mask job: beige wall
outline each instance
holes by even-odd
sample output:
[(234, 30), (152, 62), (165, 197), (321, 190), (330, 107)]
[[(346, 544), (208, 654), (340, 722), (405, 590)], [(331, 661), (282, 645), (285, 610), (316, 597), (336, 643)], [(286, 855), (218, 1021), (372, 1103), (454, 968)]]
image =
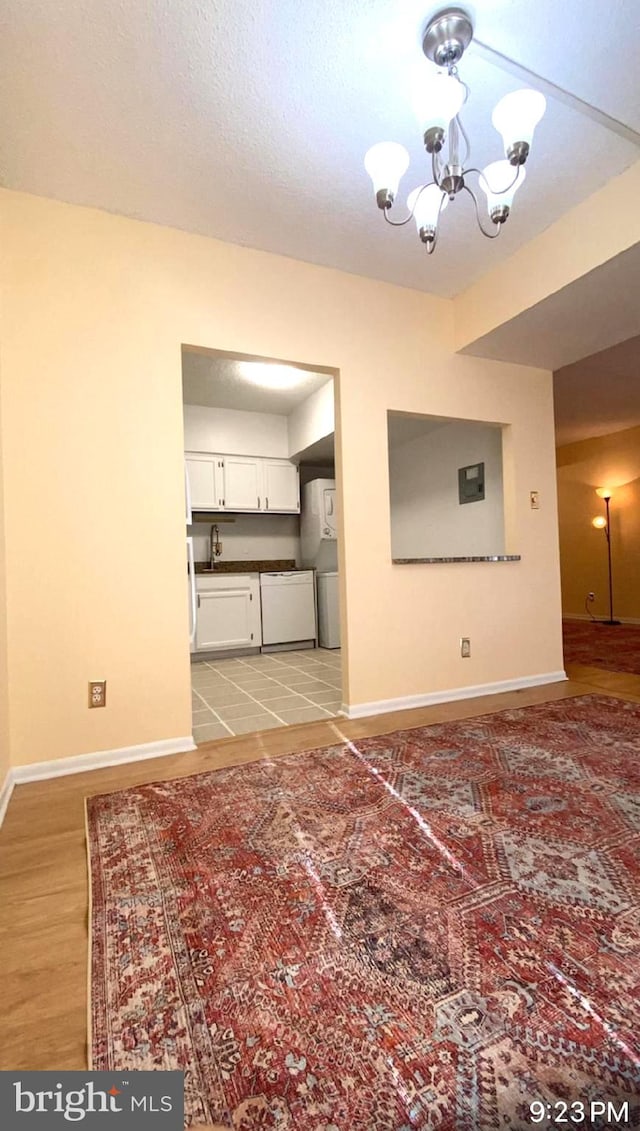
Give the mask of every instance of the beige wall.
[(6, 778), (10, 763), (9, 748), (9, 729), (8, 710), (9, 706), (8, 683), (7, 643), (6, 600), (7, 592), (6, 585), (4, 499), (1, 400), (0, 402), (0, 791)]
[[(453, 304), (425, 294), (168, 229), (20, 194), (1, 193), (5, 320), (2, 380), (5, 473), (11, 742), (12, 762), (19, 764), (180, 736), (191, 732), (184, 551), (180, 347), (184, 343), (339, 369), (337, 459), (343, 506), (341, 557), (346, 702), (355, 704), (555, 671), (562, 668), (551, 379), (548, 372), (453, 355)], [(391, 562), (386, 409), (390, 409), (509, 423), (509, 549), (524, 556), (519, 565), (392, 566)], [(108, 678), (107, 710), (89, 711), (85, 705), (88, 679)], [(473, 659), (459, 660), (459, 635), (472, 636)], [(527, 503), (530, 488), (541, 492), (542, 509), (533, 513)]]
[(612, 569), (614, 581), (614, 611), (619, 617), (640, 621), (640, 426), (604, 436), (560, 447), (557, 452), (559, 512), (563, 611), (566, 615), (585, 615), (585, 596), (591, 590), (597, 595), (592, 610), (595, 616), (608, 616), (608, 577), (605, 533), (592, 527), (592, 518), (605, 513), (604, 504), (595, 493), (595, 488), (606, 486), (615, 488), (611, 504)]

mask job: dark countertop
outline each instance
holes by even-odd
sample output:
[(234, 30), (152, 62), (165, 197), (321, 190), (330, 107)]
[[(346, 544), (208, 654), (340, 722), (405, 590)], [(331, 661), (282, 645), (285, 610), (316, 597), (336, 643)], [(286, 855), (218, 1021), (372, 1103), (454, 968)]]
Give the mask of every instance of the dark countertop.
[(399, 559), (392, 559), (393, 564), (425, 564), (448, 563), (466, 563), (489, 562), (506, 562), (521, 561), (521, 555), (493, 555), (491, 556), (430, 557), (419, 558)]
[(244, 559), (240, 561), (216, 561), (214, 570), (210, 569), (209, 562), (195, 562), (195, 575), (208, 574), (206, 575), (229, 573), (233, 574), (244, 573), (276, 572), (285, 571), (295, 571), (297, 567), (294, 559), (280, 560), (250, 560)]

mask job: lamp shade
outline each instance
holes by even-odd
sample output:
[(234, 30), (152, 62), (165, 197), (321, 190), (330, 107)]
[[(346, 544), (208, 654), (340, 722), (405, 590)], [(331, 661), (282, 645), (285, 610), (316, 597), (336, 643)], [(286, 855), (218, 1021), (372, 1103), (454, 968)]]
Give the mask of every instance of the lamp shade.
[(522, 89), (504, 96), (497, 104), (492, 115), (492, 123), (502, 137), (506, 154), (519, 143), (526, 143), (527, 147), (531, 145), (535, 128), (543, 116), (546, 108), (546, 100), (540, 92), (530, 89)]
[(592, 524), (595, 528), (600, 529), (604, 529), (607, 524), (605, 516), (597, 516), (592, 520)]
[(375, 193), (386, 190), (395, 196), (402, 176), (406, 171), (409, 165), (409, 155), (406, 149), (398, 143), (392, 142), (382, 142), (374, 145), (367, 151), (364, 161), (365, 169), (371, 178)]
[(448, 196), (435, 184), (431, 184), (425, 187), (418, 187), (409, 194), (406, 204), (413, 213), (418, 231), (423, 228), (437, 228), (440, 212), (446, 208), (448, 203)]
[(487, 198), (487, 205), (490, 213), (494, 208), (511, 207), (515, 193), (525, 180), (526, 170), (521, 166), (517, 175), (512, 165), (506, 159), (492, 163), (485, 167), (479, 179), (479, 183)]
[(600, 498), (605, 499), (611, 499), (613, 492), (611, 488), (605, 487), (601, 487), (596, 489), (596, 493)]
[(465, 100), (465, 87), (452, 76), (439, 72), (430, 72), (426, 77), (422, 77), (416, 85), (414, 96), (415, 109), (419, 124), (423, 132), (431, 128), (439, 128), (446, 132), (450, 122), (459, 112)]

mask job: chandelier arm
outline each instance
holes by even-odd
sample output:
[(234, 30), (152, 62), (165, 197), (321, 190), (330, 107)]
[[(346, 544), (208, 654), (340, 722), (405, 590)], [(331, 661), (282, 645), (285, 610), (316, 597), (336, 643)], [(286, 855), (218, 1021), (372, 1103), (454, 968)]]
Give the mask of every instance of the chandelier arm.
[(490, 232), (486, 231), (481, 222), (478, 201), (474, 191), (465, 184), (463, 187), (466, 192), (471, 196), (474, 202), (476, 218), (479, 229), (484, 236), (489, 239), (495, 239), (499, 237), (501, 231), (502, 225), (498, 225), (494, 232)]
[(429, 183), (422, 185), (419, 190), (414, 207), (405, 219), (401, 220), (391, 220), (388, 215), (388, 211), (385, 209), (383, 214), (386, 222), (391, 226), (397, 226), (395, 227), (403, 226), (410, 222), (414, 217), (415, 211), (415, 207), (419, 198), (423, 191), (431, 185), (438, 182), (429, 182)]
[(438, 170), (437, 163), (437, 156), (434, 151), (431, 156), (432, 156), (432, 169), (433, 181), (441, 190), (441, 185), (440, 181), (441, 175), (441, 170)]
[(464, 170), (464, 175), (466, 176), (471, 173), (475, 173), (479, 175), (479, 177), (483, 177), (493, 195), (499, 196), (510, 191), (516, 184), (519, 178), (522, 166), (520, 164), (517, 168), (516, 174), (512, 182), (503, 189), (498, 191), (494, 191), (489, 184), (488, 180), (484, 175), (483, 171), (474, 166)]
[(404, 226), (408, 223), (413, 219), (413, 214), (411, 211), (405, 219), (401, 220), (393, 220), (389, 218), (386, 208), (383, 213), (385, 222), (391, 226), (397, 227)]

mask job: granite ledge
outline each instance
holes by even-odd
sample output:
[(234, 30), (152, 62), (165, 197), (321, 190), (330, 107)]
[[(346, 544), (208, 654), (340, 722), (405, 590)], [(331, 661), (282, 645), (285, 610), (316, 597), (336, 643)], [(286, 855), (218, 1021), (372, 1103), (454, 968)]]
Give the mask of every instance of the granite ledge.
[(392, 559), (393, 564), (426, 564), (449, 563), (467, 563), (490, 562), (508, 562), (521, 561), (521, 555), (493, 555), (489, 556), (467, 556), (445, 557), (400, 558), (396, 558)]

